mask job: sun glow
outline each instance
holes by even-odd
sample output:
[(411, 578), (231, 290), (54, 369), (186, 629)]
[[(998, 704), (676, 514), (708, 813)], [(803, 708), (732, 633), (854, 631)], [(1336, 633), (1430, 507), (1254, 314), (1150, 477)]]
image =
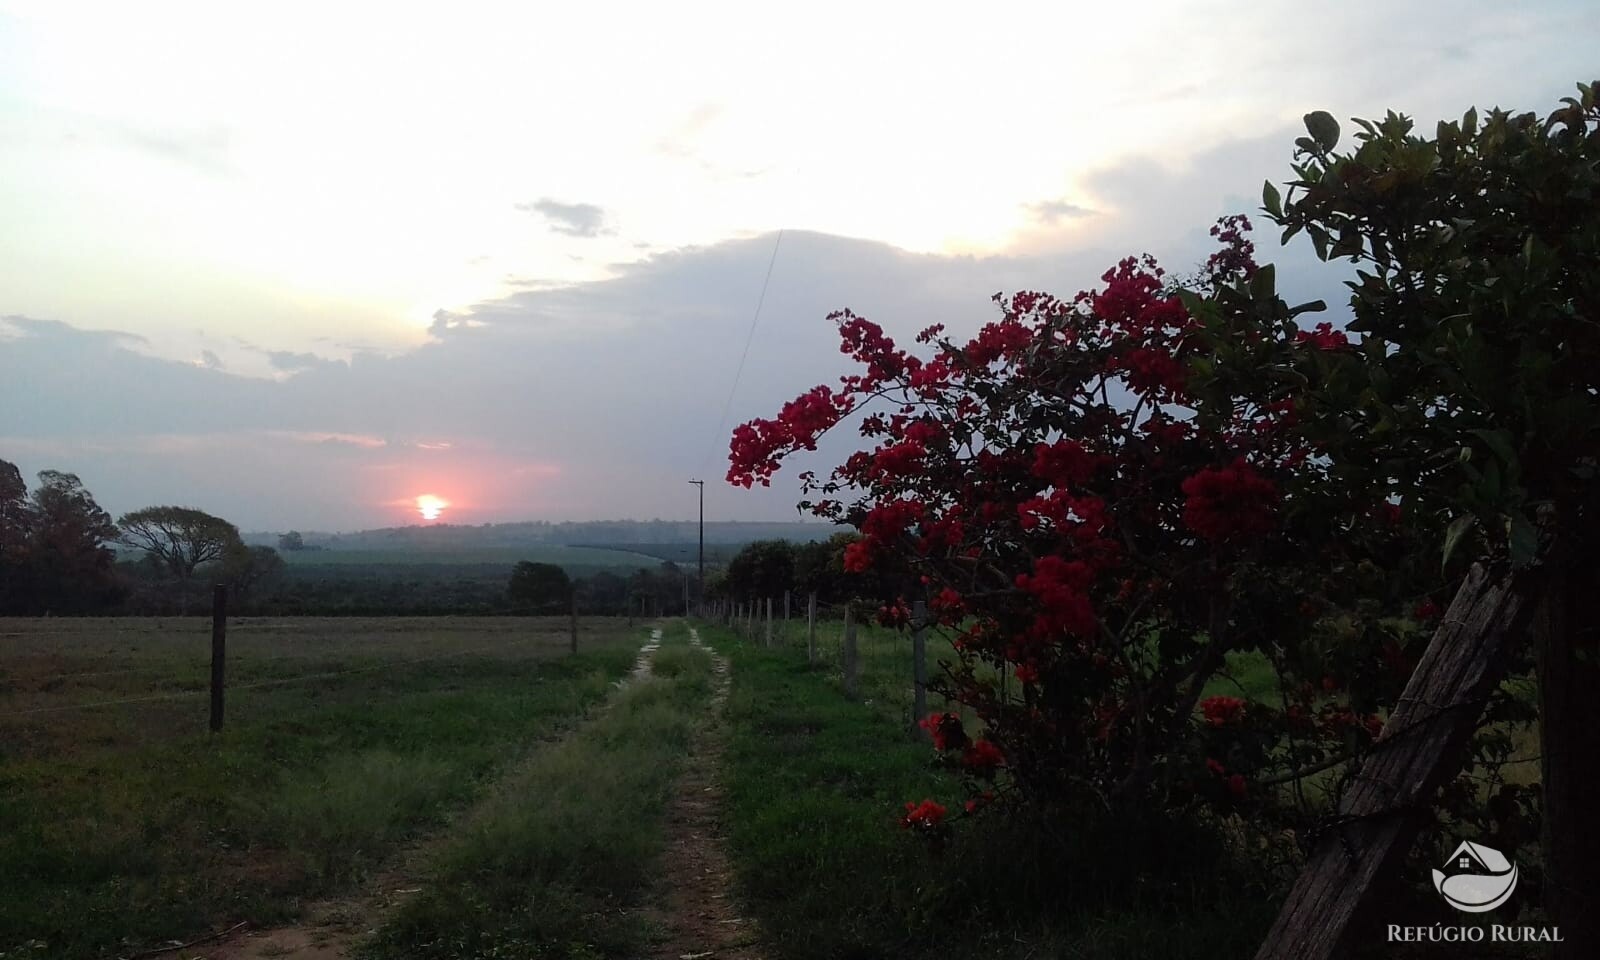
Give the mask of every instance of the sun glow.
[(449, 502), (432, 494), (425, 494), (416, 496), (415, 501), (418, 511), (424, 520), (432, 521), (438, 519), (444, 509), (449, 506)]

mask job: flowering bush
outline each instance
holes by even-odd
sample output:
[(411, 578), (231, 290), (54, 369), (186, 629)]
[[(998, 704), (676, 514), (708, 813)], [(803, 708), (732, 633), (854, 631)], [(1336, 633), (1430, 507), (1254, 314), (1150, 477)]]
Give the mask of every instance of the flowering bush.
[[(927, 357), (899, 348), (879, 326), (846, 310), (830, 315), (861, 371), (802, 394), (775, 418), (743, 424), (733, 435), (729, 481), (768, 484), (784, 458), (855, 415), (871, 448), (852, 455), (825, 480), (804, 474), (805, 510), (862, 531), (845, 555), (845, 568), (861, 572), (892, 558), (919, 574), (934, 620), (950, 632), (958, 657), (935, 688), (972, 711), (984, 732), (970, 737), (954, 713), (924, 720), (936, 746), (972, 778), (977, 810), (983, 796), (1106, 809), (1126, 803), (1272, 808), (1288, 802), (1273, 786), (1353, 757), (1370, 744), (1382, 703), (1392, 702), (1415, 651), (1415, 634), (1398, 618), (1420, 599), (1419, 576), (1379, 571), (1370, 558), (1395, 554), (1408, 534), (1393, 503), (1340, 483), (1297, 425), (1309, 403), (1293, 371), (1347, 346), (1343, 334), (1325, 328), (1301, 337), (1290, 308), (1257, 309), (1272, 291), (1272, 269), (1253, 264), (1244, 217), (1231, 217), (1214, 231), (1224, 246), (1186, 290), (1171, 282), (1150, 257), (1124, 259), (1102, 277), (1102, 287), (1065, 300), (1032, 291), (994, 298), (1001, 315), (963, 344), (930, 327), (916, 339), (932, 348)], [(1230, 652), (1260, 654), (1276, 674), (1272, 703), (1205, 693), (1227, 675)], [(905, 624), (904, 601), (880, 609), (883, 623)], [(1329, 690), (1318, 681), (1335, 673), (1348, 681)]]

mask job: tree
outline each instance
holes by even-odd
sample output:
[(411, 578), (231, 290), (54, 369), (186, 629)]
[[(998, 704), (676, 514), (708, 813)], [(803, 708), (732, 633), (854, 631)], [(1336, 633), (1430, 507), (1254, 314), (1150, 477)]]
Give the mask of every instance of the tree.
[(229, 546), (217, 565), (216, 578), (230, 587), (237, 598), (241, 601), (249, 597), (256, 588), (269, 584), (281, 576), (286, 565), (278, 551), (268, 546), (246, 546), (241, 542)]
[(1600, 647), (1600, 464), (1600, 88), (1587, 83), (1548, 116), (1468, 110), (1459, 122), (1441, 122), (1432, 139), (1414, 135), (1411, 119), (1392, 113), (1379, 123), (1358, 119), (1355, 148), (1339, 152), (1339, 124), (1326, 113), (1309, 114), (1286, 198), (1268, 182), (1263, 202), (1288, 239), (1304, 232), (1322, 259), (1347, 258), (1360, 266), (1349, 301), (1362, 344), (1302, 373), (1321, 398), (1309, 426), (1354, 484), (1391, 484), (1406, 492), (1409, 510), (1439, 518), (1429, 560), (1486, 560), (1528, 573), (1544, 599), (1537, 640), (1547, 908), (1564, 935), (1558, 956), (1600, 956), (1600, 827), (1593, 815), (1600, 798)]
[[(965, 707), (982, 728), (969, 731), (954, 712), (928, 718), (937, 748), (969, 777), (973, 810), (994, 802), (1026, 802), (1045, 815), (1041, 822), (1121, 829), (1147, 818), (1166, 822), (1208, 807), (1266, 831), (1313, 828), (1323, 814), (1304, 791), (1277, 788), (1334, 768), (1349, 773), (1372, 743), (1405, 680), (1418, 631), (1404, 593), (1418, 583), (1376, 566), (1408, 542), (1384, 490), (1351, 485), (1325, 468), (1311, 442), (1294, 430), (1303, 398), (1282, 369), (1319, 360), (1324, 341), (1301, 336), (1294, 318), (1315, 306), (1288, 307), (1275, 297), (1273, 272), (1254, 264), (1244, 218), (1229, 218), (1213, 231), (1223, 245), (1185, 289), (1147, 258), (1127, 258), (1103, 275), (1101, 287), (1064, 300), (1033, 291), (995, 297), (1001, 316), (964, 344), (931, 327), (918, 336), (932, 356), (902, 350), (875, 324), (846, 310), (834, 314), (844, 348), (862, 371), (800, 395), (773, 418), (747, 422), (733, 433), (728, 480), (738, 484), (768, 483), (783, 459), (856, 413), (869, 444), (823, 479), (802, 473), (803, 509), (861, 531), (843, 550), (843, 569), (857, 575), (886, 569), (901, 598), (880, 610), (880, 623), (905, 624), (909, 591), (919, 590), (956, 651), (934, 688)], [(1271, 703), (1205, 693), (1236, 652), (1270, 663), (1280, 695)], [(938, 832), (927, 807), (906, 825)]]
[(152, 506), (125, 515), (117, 521), (122, 530), (122, 542), (157, 557), (177, 583), (181, 608), (187, 613), (190, 585), (196, 569), (205, 564), (220, 560), (230, 552), (242, 549), (239, 532), (232, 523), (194, 508), (171, 506)]
[(785, 540), (761, 540), (747, 544), (729, 563), (727, 571), (727, 589), (736, 597), (746, 600), (754, 598), (758, 601), (781, 596), (784, 591), (792, 587), (794, 579), (794, 546)]
[(279, 550), (290, 552), (302, 550), (305, 546), (302, 534), (298, 531), (289, 531), (278, 538), (279, 546)]
[(507, 588), (507, 594), (511, 601), (540, 612), (559, 612), (565, 609), (573, 589), (571, 580), (563, 568), (553, 564), (522, 561), (514, 567)]
[(119, 531), (75, 474), (46, 469), (38, 474), (39, 486), (34, 489), (28, 520), (30, 524), (21, 579), (28, 612), (87, 612), (106, 608), (120, 598), (120, 589), (113, 570), (114, 552), (106, 545), (116, 539)]

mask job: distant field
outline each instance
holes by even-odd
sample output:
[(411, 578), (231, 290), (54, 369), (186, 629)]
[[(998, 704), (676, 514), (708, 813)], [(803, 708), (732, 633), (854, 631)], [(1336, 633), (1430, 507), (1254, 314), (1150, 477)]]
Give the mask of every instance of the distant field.
[(521, 561), (549, 563), (569, 567), (631, 571), (641, 567), (652, 569), (660, 565), (661, 559), (640, 553), (604, 548), (541, 544), (522, 547), (490, 547), (451, 549), (396, 547), (392, 549), (328, 549), (279, 552), (291, 566), (339, 565), (382, 566), (418, 565), (471, 565), (502, 564), (509, 567)]
[(0, 619), (0, 865), (7, 893), (0, 901), (0, 957), (97, 960), (245, 920), (260, 926), (293, 915), (297, 901), (356, 883), (391, 851), (479, 794), (498, 772), (574, 722), (626, 672), (645, 633), (619, 619), (583, 618), (578, 657), (569, 654), (565, 618), (240, 618), (229, 623), (227, 722), (222, 734), (208, 733), (209, 622), (198, 618)]

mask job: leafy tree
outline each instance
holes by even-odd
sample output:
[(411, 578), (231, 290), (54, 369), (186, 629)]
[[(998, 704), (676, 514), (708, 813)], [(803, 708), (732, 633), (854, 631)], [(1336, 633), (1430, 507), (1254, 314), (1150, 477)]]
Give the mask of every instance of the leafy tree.
[(279, 550), (290, 552), (302, 550), (305, 546), (302, 534), (298, 531), (290, 531), (278, 537)]
[(114, 552), (106, 545), (118, 537), (118, 529), (75, 474), (47, 469), (38, 475), (39, 486), (34, 489), (26, 523), (30, 523), (21, 580), (26, 612), (86, 612), (102, 609), (119, 600), (121, 592), (113, 570)]
[(521, 561), (514, 568), (507, 587), (508, 596), (513, 602), (541, 611), (564, 610), (572, 590), (571, 580), (563, 568), (553, 564)]
[(591, 575), (574, 581), (580, 606), (583, 610), (594, 613), (617, 614), (626, 612), (628, 593), (628, 582), (616, 574), (605, 571), (599, 571)]
[(194, 508), (171, 506), (153, 506), (126, 514), (118, 520), (123, 543), (157, 557), (177, 583), (181, 607), (187, 612), (191, 583), (197, 567), (221, 560), (231, 552), (242, 548), (239, 532), (232, 523)]
[(22, 602), (19, 588), (27, 555), (27, 544), (34, 517), (28, 499), (26, 485), (18, 468), (9, 462), (0, 459), (0, 611), (16, 610)]
[(286, 565), (277, 550), (266, 545), (246, 546), (241, 542), (229, 547), (217, 564), (216, 576), (219, 581), (229, 585), (234, 595), (242, 601), (248, 599), (258, 588), (269, 585), (281, 577)]
[(746, 545), (730, 562), (727, 569), (727, 588), (736, 598), (761, 600), (778, 597), (793, 586), (795, 559), (794, 546), (786, 540), (759, 540)]
[(1547, 907), (1564, 934), (1563, 956), (1600, 956), (1600, 829), (1592, 821), (1600, 796), (1600, 633), (1600, 426), (1600, 84), (1582, 84), (1548, 116), (1468, 110), (1459, 122), (1440, 122), (1432, 138), (1416, 135), (1411, 119), (1390, 112), (1380, 123), (1357, 119), (1354, 147), (1339, 151), (1340, 125), (1326, 113), (1309, 114), (1286, 197), (1267, 183), (1264, 204), (1288, 239), (1304, 233), (1323, 259), (1347, 258), (1359, 266), (1350, 301), (1360, 348), (1342, 349), (1298, 371), (1318, 398), (1306, 425), (1351, 484), (1403, 490), (1408, 511), (1434, 520), (1430, 562), (1483, 558), (1523, 572), (1543, 603), (1535, 650), (1540, 688)]

